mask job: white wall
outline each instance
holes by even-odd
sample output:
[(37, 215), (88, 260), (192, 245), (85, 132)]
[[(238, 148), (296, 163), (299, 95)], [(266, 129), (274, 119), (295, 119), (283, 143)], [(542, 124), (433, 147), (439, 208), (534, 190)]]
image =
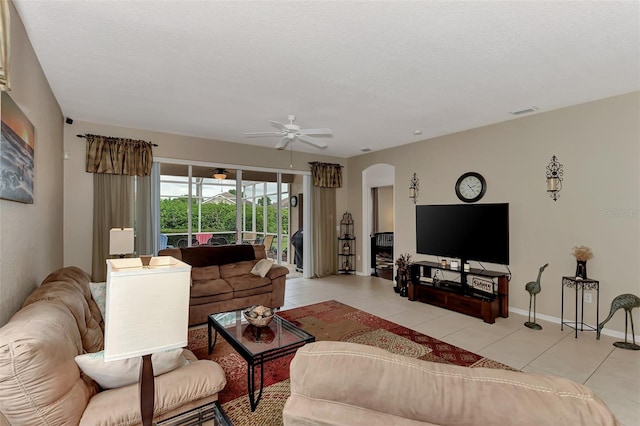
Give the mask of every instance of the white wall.
[(10, 3), (11, 28), (10, 35), (10, 57), (11, 87), (10, 96), (35, 127), (34, 180), (34, 204), (24, 204), (0, 199), (0, 326), (6, 323), (21, 306), (27, 295), (36, 288), (47, 274), (62, 266), (63, 228), (63, 161), (62, 157), (63, 119), (61, 111), (38, 62), (21, 21), (12, 3)]
[[(65, 126), (64, 137), (64, 149), (69, 155), (69, 159), (64, 162), (64, 221), (65, 225), (64, 238), (64, 264), (77, 266), (90, 272), (91, 268), (93, 182), (92, 175), (84, 171), (85, 153), (85, 141), (75, 135), (86, 133), (117, 137), (123, 137), (151, 141), (159, 145), (153, 149), (155, 157), (243, 166), (264, 167), (290, 171), (290, 152), (248, 145), (235, 144), (198, 138), (79, 121), (75, 120), (73, 124)], [(293, 152), (293, 170), (309, 170), (308, 161), (346, 163), (344, 159), (332, 157)], [(346, 189), (340, 189), (338, 193), (338, 213), (346, 206)], [(296, 209), (291, 210), (297, 215)]]
[[(542, 290), (537, 299), (537, 313), (560, 318), (561, 276), (575, 274), (575, 259), (569, 254), (574, 245), (588, 245), (596, 255), (588, 264), (588, 275), (601, 281), (600, 301), (601, 319), (608, 313), (611, 300), (621, 293), (640, 294), (640, 93), (636, 92), (553, 111), (539, 113), (510, 121), (351, 158), (348, 162), (349, 188), (349, 207), (357, 224), (362, 218), (362, 171), (374, 163), (387, 163), (395, 166), (395, 184), (397, 188), (407, 187), (415, 171), (420, 181), (419, 204), (460, 204), (454, 192), (454, 183), (466, 171), (477, 171), (485, 177), (488, 188), (482, 203), (508, 202), (510, 206), (510, 266), (513, 276), (510, 286), (510, 307), (528, 311), (529, 294), (523, 289), (526, 283), (536, 278), (539, 266), (547, 262), (549, 266), (542, 276)], [(406, 191), (405, 196), (399, 191), (395, 198), (395, 253), (415, 253), (415, 209)], [(546, 192), (545, 169), (554, 154), (564, 166), (565, 177), (560, 197), (555, 203)], [(624, 331), (624, 314), (618, 313), (606, 326), (617, 331)], [(585, 321), (595, 323), (595, 306), (586, 304)], [(565, 306), (565, 316), (573, 316), (573, 309)], [(639, 310), (635, 310), (635, 322), (640, 324)]]

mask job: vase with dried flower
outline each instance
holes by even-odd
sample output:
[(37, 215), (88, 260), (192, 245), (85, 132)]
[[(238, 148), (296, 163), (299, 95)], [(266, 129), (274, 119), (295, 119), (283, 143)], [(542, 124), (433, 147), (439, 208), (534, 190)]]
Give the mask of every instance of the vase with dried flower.
[(571, 253), (576, 259), (577, 263), (575, 276), (583, 279), (587, 279), (587, 261), (593, 258), (593, 253), (590, 247), (584, 246), (577, 246), (573, 248)]
[(393, 289), (397, 292), (403, 297), (408, 297), (408, 291), (409, 269), (411, 261), (411, 255), (408, 253), (406, 253), (401, 255), (397, 258), (395, 263), (397, 267), (396, 282), (396, 287)]

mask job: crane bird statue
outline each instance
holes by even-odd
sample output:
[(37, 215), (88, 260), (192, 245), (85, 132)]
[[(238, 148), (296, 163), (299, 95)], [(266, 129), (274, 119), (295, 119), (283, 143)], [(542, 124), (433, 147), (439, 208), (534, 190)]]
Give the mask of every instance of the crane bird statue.
[[(541, 288), (540, 281), (542, 273), (548, 265), (548, 262), (539, 268), (539, 272), (536, 281), (531, 281), (525, 285), (525, 289), (530, 293), (529, 316), (529, 320), (524, 323), (525, 326), (534, 330), (541, 330), (542, 326), (536, 323), (535, 315), (536, 305), (536, 295), (541, 292)], [(533, 322), (531, 322), (531, 309), (532, 299), (533, 301)]]
[[(606, 323), (611, 319), (615, 312), (621, 308), (625, 310), (625, 342), (614, 342), (613, 345), (623, 349), (636, 350), (640, 350), (640, 345), (635, 344), (635, 335), (632, 314), (632, 309), (640, 307), (640, 297), (632, 294), (623, 294), (614, 298), (611, 304), (610, 312), (607, 318), (597, 326), (597, 339), (600, 339), (601, 330)], [(629, 319), (631, 323), (632, 338), (633, 343), (627, 342), (627, 329)]]

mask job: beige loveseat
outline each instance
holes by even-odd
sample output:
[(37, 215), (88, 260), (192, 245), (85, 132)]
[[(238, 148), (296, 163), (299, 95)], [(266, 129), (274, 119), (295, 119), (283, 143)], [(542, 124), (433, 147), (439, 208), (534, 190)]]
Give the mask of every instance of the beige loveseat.
[(259, 245), (240, 244), (238, 245), (202, 246), (164, 249), (159, 252), (159, 256), (172, 256), (192, 266), (191, 274), (192, 280), (189, 307), (189, 325), (206, 323), (209, 314), (236, 310), (255, 305), (262, 305), (274, 308), (284, 306), (285, 282), (289, 270), (284, 266), (272, 265), (264, 277), (250, 273), (259, 260), (266, 259), (265, 246)]
[(291, 395), (286, 402), (283, 415), (285, 426), (302, 425), (481, 425), (533, 425), (537, 426), (618, 425), (616, 419), (604, 403), (588, 388), (564, 378), (485, 368), (471, 368), (419, 360), (392, 354), (380, 348), (344, 342), (322, 341), (306, 345), (298, 350), (290, 366)]
[[(103, 350), (103, 321), (99, 310), (90, 293), (89, 276), (79, 268), (67, 267), (51, 273), (39, 287), (30, 294), (22, 307), (0, 331), (0, 425), (92, 425), (135, 425), (141, 423), (138, 383), (102, 391), (93, 380), (81, 373), (75, 361), (76, 355)], [(224, 372), (216, 362), (196, 359), (190, 351), (184, 350), (182, 354), (189, 363), (155, 378), (155, 399), (154, 420), (160, 420), (217, 399), (217, 394), (226, 384)]]

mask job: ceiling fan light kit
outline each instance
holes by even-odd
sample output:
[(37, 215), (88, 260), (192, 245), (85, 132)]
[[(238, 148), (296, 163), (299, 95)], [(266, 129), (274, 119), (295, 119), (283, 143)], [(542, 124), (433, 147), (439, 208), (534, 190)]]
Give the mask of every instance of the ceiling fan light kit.
[(224, 169), (218, 168), (213, 175), (214, 178), (217, 179), (226, 179), (227, 175)]
[(280, 130), (279, 131), (269, 132), (261, 132), (245, 133), (246, 136), (254, 137), (273, 136), (279, 136), (283, 138), (275, 145), (276, 149), (281, 150), (285, 148), (289, 143), (297, 139), (319, 148), (323, 149), (327, 147), (326, 143), (308, 135), (325, 136), (332, 136), (332, 130), (327, 128), (307, 129), (303, 129), (298, 125), (293, 124), (296, 118), (295, 115), (288, 115), (289, 124), (283, 124), (276, 121), (270, 120), (270, 124)]

